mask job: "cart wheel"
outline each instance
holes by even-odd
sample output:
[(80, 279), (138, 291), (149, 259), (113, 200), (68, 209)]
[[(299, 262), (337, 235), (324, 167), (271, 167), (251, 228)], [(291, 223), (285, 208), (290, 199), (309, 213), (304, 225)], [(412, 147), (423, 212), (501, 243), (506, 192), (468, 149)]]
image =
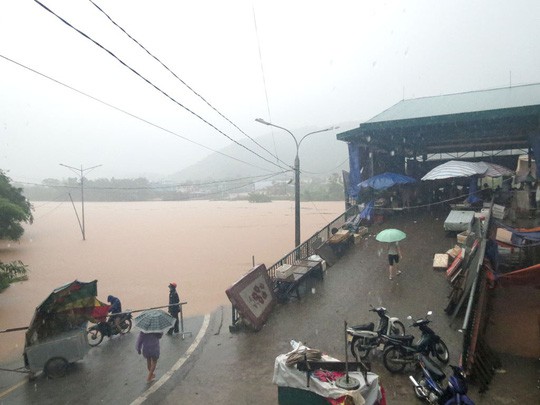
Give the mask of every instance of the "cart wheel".
[(65, 376), (67, 369), (68, 365), (68, 361), (65, 359), (60, 357), (56, 357), (48, 360), (44, 367), (44, 371), (48, 378), (52, 379), (61, 377)]

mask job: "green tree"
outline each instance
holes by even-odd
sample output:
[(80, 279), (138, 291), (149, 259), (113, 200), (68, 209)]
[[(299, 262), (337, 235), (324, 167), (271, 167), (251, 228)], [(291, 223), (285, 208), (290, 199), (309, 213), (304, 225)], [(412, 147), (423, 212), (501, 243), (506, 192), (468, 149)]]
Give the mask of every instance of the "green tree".
[(32, 211), (33, 207), (22, 193), (22, 188), (17, 188), (11, 185), (11, 179), (6, 176), (4, 172), (0, 169), (0, 239), (19, 240), (23, 234), (24, 230), (21, 224), (23, 222), (32, 224), (33, 220)]

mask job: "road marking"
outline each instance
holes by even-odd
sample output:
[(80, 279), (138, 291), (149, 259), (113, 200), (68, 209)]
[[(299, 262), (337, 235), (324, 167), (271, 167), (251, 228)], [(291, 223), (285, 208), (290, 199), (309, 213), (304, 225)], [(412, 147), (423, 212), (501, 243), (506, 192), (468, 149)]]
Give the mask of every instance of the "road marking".
[(156, 382), (141, 395), (132, 402), (131, 405), (139, 405), (143, 403), (148, 397), (150, 395), (155, 392), (172, 377), (173, 374), (184, 364), (200, 343), (205, 334), (207, 329), (209, 325), (210, 315), (206, 313), (203, 323), (199, 332), (195, 340), (190, 346), (186, 352), (171, 368), (168, 372), (167, 372)]
[(25, 379), (16, 384), (11, 387), (0, 393), (0, 399), (14, 391), (19, 388), (23, 385), (27, 383), (27, 380)]

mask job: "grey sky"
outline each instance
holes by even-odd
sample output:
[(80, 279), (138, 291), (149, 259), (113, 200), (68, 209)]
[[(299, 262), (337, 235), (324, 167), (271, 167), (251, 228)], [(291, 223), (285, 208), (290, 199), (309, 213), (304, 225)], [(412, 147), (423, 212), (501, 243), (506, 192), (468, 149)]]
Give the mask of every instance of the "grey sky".
[[(367, 120), (402, 99), (506, 86), (540, 82), (540, 1), (496, 1), (304, 1), (276, 0), (270, 1), (94, 0), (104, 11), (229, 119), (254, 138), (270, 132), (268, 127), (253, 122), (258, 116), (292, 130), (306, 127), (321, 128), (346, 122)], [(72, 173), (58, 164), (87, 167), (102, 164), (87, 177), (132, 177), (148, 173), (171, 174), (200, 160), (211, 152), (98, 103), (0, 58), (0, 166), (13, 180), (38, 182), (47, 177), (73, 177)], [(107, 54), (31, 0), (0, 0), (0, 54), (151, 122), (216, 150), (232, 142), (162, 95)], [(197, 98), (123, 34), (87, 0), (39, 0), (75, 26), (96, 40), (170, 95), (233, 138), (267, 157), (260, 149)], [(258, 33), (269, 103), (267, 107), (257, 40)], [(289, 136), (275, 131), (275, 138)]]

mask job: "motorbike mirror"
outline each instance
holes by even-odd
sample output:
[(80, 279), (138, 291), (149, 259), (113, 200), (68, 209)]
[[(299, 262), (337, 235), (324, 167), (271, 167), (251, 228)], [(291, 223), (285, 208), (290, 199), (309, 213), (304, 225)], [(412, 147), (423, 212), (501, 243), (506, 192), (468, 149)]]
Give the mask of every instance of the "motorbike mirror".
[(429, 316), (431, 316), (433, 312), (432, 311), (428, 311), (427, 314)]

